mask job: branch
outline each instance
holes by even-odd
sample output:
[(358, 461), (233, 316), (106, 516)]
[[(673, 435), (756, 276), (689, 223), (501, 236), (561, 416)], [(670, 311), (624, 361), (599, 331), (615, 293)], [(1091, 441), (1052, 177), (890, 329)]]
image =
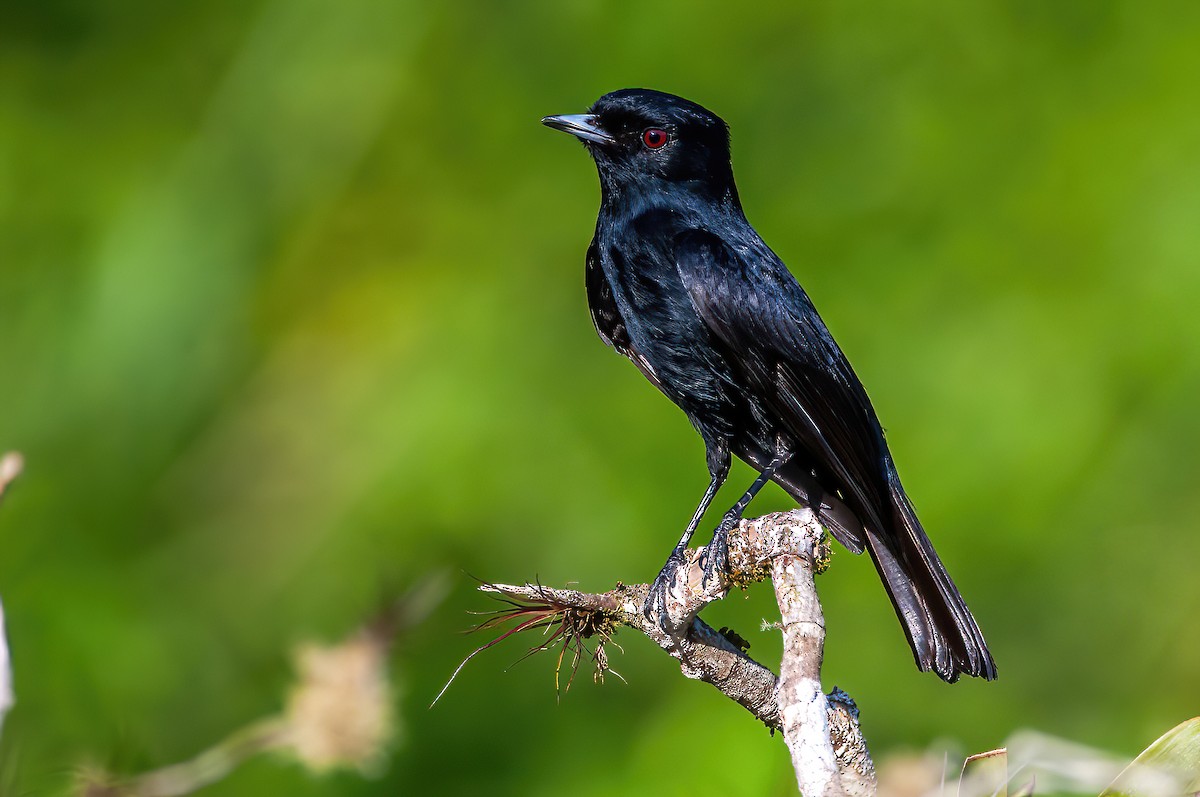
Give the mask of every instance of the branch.
[[(515, 605), (512, 616), (541, 615), (541, 621), (526, 620), (526, 627), (542, 627), (560, 621), (564, 646), (599, 633), (598, 662), (604, 668), (603, 644), (619, 624), (640, 631), (679, 662), (684, 676), (711, 684), (773, 730), (780, 729), (790, 750), (801, 791), (810, 797), (833, 795), (867, 797), (875, 792), (874, 768), (859, 726), (857, 710), (848, 695), (835, 688), (828, 699), (821, 691), (820, 676), (825, 626), (813, 576), (822, 570), (830, 557), (823, 530), (810, 510), (804, 509), (742, 521), (729, 535), (729, 570), (727, 578), (703, 584), (705, 548), (689, 549), (674, 576), (666, 607), (672, 626), (688, 629), (684, 637), (672, 637), (642, 614), (649, 584), (620, 585), (608, 592), (596, 594), (527, 584), (522, 586), (486, 584), (479, 589), (525, 603)], [(784, 647), (781, 678), (745, 654), (736, 643), (695, 616), (704, 606), (725, 596), (730, 586), (744, 586), (771, 576), (781, 610)]]
[(441, 601), (445, 591), (445, 574), (435, 572), (427, 576), (340, 642), (332, 645), (304, 643), (292, 652), (296, 676), (281, 711), (248, 723), (190, 759), (131, 776), (119, 777), (91, 767), (81, 771), (73, 794), (83, 797), (183, 797), (221, 780), (248, 761), (266, 754), (284, 754), (311, 773), (322, 774), (337, 769), (355, 769), (366, 776), (377, 772), (401, 727), (394, 709), (394, 697), (387, 658), (391, 645), (428, 616)]
[[(6, 638), (3, 605), (0, 603), (0, 727), (2, 727), (5, 717), (15, 702), (12, 685), (12, 674), (9, 650)], [(17, 478), (23, 470), (24, 460), (19, 452), (9, 452), (0, 457), (0, 498), (1, 500), (9, 484)]]
[(698, 619), (694, 619), (687, 638), (672, 638), (644, 616), (642, 610), (649, 588), (648, 584), (622, 585), (607, 593), (593, 594), (528, 584), (521, 586), (485, 583), (479, 590), (550, 607), (558, 611), (579, 610), (597, 615), (610, 623), (630, 627), (643, 633), (679, 662), (684, 676), (710, 684), (744, 707), (774, 731), (782, 728), (774, 694), (776, 679), (774, 673), (749, 657), (723, 635)]
[(2, 497), (9, 484), (17, 478), (22, 472), (24, 465), (24, 460), (22, 456), (19, 452), (11, 451), (0, 457), (0, 497)]

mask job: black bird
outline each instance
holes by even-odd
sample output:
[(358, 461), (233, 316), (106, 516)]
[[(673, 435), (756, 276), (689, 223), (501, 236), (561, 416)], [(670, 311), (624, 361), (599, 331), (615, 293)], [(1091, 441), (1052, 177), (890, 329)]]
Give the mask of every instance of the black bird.
[(729, 470), (731, 452), (761, 473), (717, 527), (706, 568), (725, 568), (726, 535), (767, 480), (776, 482), (800, 503), (812, 508), (835, 538), (853, 552), (871, 554), (920, 666), (953, 683), (962, 673), (993, 680), (997, 671), (979, 628), (928, 539), (901, 484), (880, 425), (865, 390), (799, 283), (744, 218), (732, 172), (727, 124), (715, 114), (686, 99), (653, 90), (625, 89), (602, 96), (586, 114), (544, 117), (543, 123), (579, 138), (597, 163), (602, 192), (596, 231), (586, 256), (585, 283), (592, 319), (602, 340), (632, 361), (646, 378), (685, 412), (705, 442), (710, 484), (646, 603), (646, 615), (666, 625), (662, 605), (668, 571), (683, 552)]

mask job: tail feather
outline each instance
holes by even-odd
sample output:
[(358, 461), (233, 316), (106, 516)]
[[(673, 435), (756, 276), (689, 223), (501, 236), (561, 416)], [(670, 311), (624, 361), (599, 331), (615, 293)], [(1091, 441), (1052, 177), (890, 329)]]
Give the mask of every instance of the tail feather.
[(810, 473), (799, 467), (786, 466), (776, 471), (773, 480), (786, 490), (789, 494), (803, 505), (810, 507), (815, 511), (821, 522), (837, 541), (857, 555), (864, 551), (863, 525), (854, 513), (834, 495), (825, 490)]
[(893, 506), (893, 534), (885, 536), (872, 529), (867, 530), (867, 546), (908, 637), (919, 667), (923, 670), (933, 670), (946, 681), (955, 682), (961, 674), (992, 680), (996, 678), (996, 667), (979, 627), (924, 531), (889, 459), (888, 463), (888, 485)]
[(919, 668), (923, 671), (932, 670), (947, 682), (954, 682), (963, 674), (990, 680), (996, 679), (996, 668), (980, 629), (925, 533), (903, 488), (891, 459), (886, 457), (886, 466), (891, 512), (880, 519), (891, 528), (879, 529), (863, 524), (845, 504), (824, 490), (808, 472), (799, 467), (786, 467), (775, 473), (774, 480), (802, 504), (818, 509), (818, 516), (834, 537), (854, 553), (868, 551), (879, 573), (914, 653)]

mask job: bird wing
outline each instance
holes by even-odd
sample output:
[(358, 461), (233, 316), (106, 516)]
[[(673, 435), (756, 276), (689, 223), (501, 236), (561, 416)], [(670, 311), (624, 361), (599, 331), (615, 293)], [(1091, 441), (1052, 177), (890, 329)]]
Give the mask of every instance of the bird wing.
[(847, 501), (864, 522), (881, 531), (887, 528), (881, 516), (886, 499), (882, 482), (882, 433), (859, 380), (804, 292), (783, 264), (760, 241), (752, 251), (753, 263), (742, 260), (715, 234), (694, 228), (675, 237), (675, 261), (694, 308), (715, 339), (726, 362), (741, 376), (741, 381), (775, 416), (774, 420), (813, 458), (817, 467), (832, 476)]
[(649, 362), (634, 346), (614, 296), (612, 288), (600, 264), (596, 244), (594, 240), (587, 251), (585, 273), (585, 287), (590, 312), (596, 330), (603, 342), (630, 360), (654, 386), (661, 391), (662, 386), (656, 372)]
[(596, 243), (594, 240), (587, 250), (585, 274), (585, 287), (590, 313), (597, 332), (605, 344), (623, 353), (630, 348), (630, 341), (624, 321), (617, 306), (611, 286), (605, 276), (599, 261)]
[(922, 670), (934, 670), (951, 683), (962, 673), (994, 679), (997, 672), (982, 633), (928, 538), (900, 484), (878, 421), (862, 386), (805, 293), (784, 266), (756, 236), (742, 249), (733, 250), (714, 234), (693, 229), (675, 237), (676, 266), (697, 313), (712, 334), (716, 346), (742, 383), (773, 415), (772, 420), (805, 450), (804, 467), (813, 467), (842, 492), (845, 501), (863, 523), (863, 538), (844, 528), (852, 543), (869, 550)]

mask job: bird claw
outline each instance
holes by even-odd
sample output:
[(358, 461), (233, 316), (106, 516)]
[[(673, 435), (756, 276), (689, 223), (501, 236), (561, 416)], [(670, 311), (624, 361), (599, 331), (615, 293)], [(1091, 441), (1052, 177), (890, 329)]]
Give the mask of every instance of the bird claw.
[(666, 563), (651, 585), (643, 609), (643, 613), (646, 619), (658, 626), (665, 633), (674, 637), (681, 636), (682, 626), (673, 618), (669, 608), (670, 595), (676, 586), (676, 580), (682, 569), (685, 559), (685, 550), (677, 548), (671, 554)]
[(736, 527), (740, 520), (737, 515), (730, 513), (726, 514), (714, 532), (712, 540), (702, 555), (702, 574), (701, 588), (706, 591), (714, 581), (720, 585), (727, 580), (729, 571), (728, 558), (728, 534)]
[[(686, 549), (681, 547), (673, 550), (665, 565), (650, 586), (643, 610), (644, 617), (672, 637), (681, 637), (690, 619), (676, 616), (684, 611), (683, 607), (673, 605), (686, 602), (686, 596), (679, 595), (679, 585), (677, 580), (684, 572), (686, 561)], [(701, 554), (700, 564), (702, 569), (701, 590), (708, 592), (711, 586), (723, 589), (729, 573), (728, 556), (728, 535), (740, 521), (740, 517), (732, 512), (726, 514), (714, 532), (712, 540)]]

